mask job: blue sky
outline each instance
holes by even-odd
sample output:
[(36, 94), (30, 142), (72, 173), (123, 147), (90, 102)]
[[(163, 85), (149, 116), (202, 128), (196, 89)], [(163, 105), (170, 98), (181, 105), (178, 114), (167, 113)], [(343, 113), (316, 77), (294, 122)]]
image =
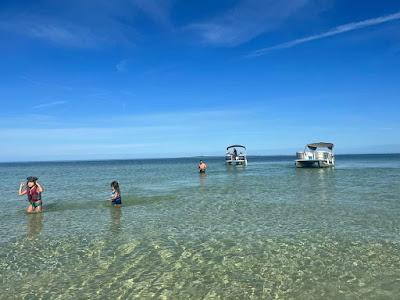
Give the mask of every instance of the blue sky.
[(226, 146), (233, 143), (241, 143), (248, 146), (250, 154), (292, 154), (311, 141), (334, 141), (338, 153), (400, 152), (400, 1), (289, 0), (183, 1), (174, 0), (72, 1), (4, 1), (0, 2), (0, 104), (0, 136), (1, 140), (0, 161), (161, 157), (200, 155), (222, 155)]

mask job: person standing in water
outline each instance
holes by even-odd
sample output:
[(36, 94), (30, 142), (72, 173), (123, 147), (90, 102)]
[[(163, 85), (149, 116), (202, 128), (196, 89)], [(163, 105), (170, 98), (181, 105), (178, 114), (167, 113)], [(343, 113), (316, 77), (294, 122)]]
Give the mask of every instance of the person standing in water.
[(121, 194), (119, 184), (117, 181), (113, 181), (111, 184), (112, 194), (110, 199), (113, 206), (117, 207), (121, 207), (122, 203)]
[(233, 150), (233, 159), (236, 159), (237, 157), (237, 151), (235, 147)]
[(29, 176), (31, 177), (28, 177), (26, 183), (24, 182), (21, 183), (19, 189), (18, 193), (20, 196), (25, 195), (27, 195), (29, 203), (29, 205), (26, 210), (27, 213), (41, 213), (42, 211), (42, 202), (41, 193), (45, 191), (38, 181), (38, 178), (33, 176)]
[(198, 165), (198, 168), (200, 173), (205, 173), (207, 168), (208, 168), (207, 164), (203, 161), (201, 159)]

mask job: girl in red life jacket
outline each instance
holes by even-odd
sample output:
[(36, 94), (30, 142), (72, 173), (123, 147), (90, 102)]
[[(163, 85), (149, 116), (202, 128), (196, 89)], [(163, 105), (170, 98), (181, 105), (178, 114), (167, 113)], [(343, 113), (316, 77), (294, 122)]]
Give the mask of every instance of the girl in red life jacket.
[(21, 183), (19, 189), (19, 195), (27, 195), (29, 203), (29, 204), (26, 210), (27, 213), (38, 213), (42, 212), (42, 203), (41, 194), (44, 190), (42, 186), (37, 182), (38, 178), (36, 177), (31, 176), (27, 178), (27, 182), (25, 183)]

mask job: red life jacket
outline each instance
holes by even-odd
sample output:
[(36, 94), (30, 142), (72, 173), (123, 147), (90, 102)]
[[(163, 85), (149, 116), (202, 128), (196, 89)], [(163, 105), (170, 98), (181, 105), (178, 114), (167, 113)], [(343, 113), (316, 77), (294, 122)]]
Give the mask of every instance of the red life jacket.
[(31, 202), (36, 202), (41, 200), (41, 193), (37, 191), (37, 186), (35, 186), (29, 189), (28, 187), (27, 192), (28, 200)]

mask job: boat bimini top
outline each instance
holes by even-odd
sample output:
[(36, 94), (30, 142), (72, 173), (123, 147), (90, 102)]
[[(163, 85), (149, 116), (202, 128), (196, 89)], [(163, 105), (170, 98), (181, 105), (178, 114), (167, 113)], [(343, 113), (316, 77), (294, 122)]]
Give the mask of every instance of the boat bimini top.
[(334, 144), (332, 143), (321, 142), (317, 143), (313, 143), (305, 145), (311, 150), (314, 151), (318, 148), (326, 148), (332, 151), (334, 146)]
[(242, 148), (246, 150), (246, 147), (241, 145), (230, 145), (232, 146), (228, 146), (226, 149), (227, 151), (232, 148)]

